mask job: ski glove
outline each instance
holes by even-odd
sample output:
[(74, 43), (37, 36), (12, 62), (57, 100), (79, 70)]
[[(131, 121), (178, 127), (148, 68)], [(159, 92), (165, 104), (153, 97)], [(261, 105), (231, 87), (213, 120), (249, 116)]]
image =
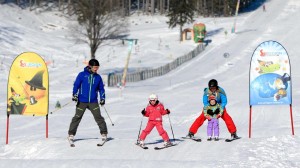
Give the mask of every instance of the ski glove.
[(207, 115), (208, 114), (212, 116), (214, 115), (214, 112), (210, 109), (208, 109), (207, 111)]
[(105, 99), (101, 99), (99, 103), (101, 106), (105, 105)]
[(78, 102), (78, 95), (76, 94), (72, 96), (72, 101)]
[(214, 114), (219, 114), (220, 113), (220, 109), (218, 107), (214, 112)]
[(210, 122), (211, 118), (209, 115), (204, 116), (206, 117), (206, 120), (207, 118)]
[(167, 114), (170, 114), (170, 110), (168, 109), (166, 109)]
[(142, 115), (145, 115), (146, 112), (144, 108), (141, 112)]

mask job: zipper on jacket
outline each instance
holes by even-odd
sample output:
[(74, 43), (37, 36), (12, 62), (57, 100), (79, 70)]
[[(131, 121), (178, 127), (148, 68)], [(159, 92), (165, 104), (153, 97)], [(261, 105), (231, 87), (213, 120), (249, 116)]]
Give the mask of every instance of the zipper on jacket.
[(93, 81), (93, 74), (91, 74), (90, 77), (89, 81), (90, 85), (89, 90), (89, 102), (90, 104), (91, 94), (91, 90), (93, 82), (92, 79)]

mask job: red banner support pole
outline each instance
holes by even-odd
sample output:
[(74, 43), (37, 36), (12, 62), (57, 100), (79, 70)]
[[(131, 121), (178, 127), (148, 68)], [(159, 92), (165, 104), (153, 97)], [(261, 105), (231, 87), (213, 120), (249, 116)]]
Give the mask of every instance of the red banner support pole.
[(292, 135), (294, 135), (294, 128), (293, 121), (292, 108), (292, 104), (290, 104), (290, 111), (291, 123), (292, 131)]
[(9, 126), (9, 114), (7, 114), (7, 119), (6, 132), (6, 144), (8, 144), (8, 140)]
[(251, 126), (253, 125), (251, 125), (252, 111), (252, 106), (250, 106), (249, 120), (249, 138), (251, 138)]

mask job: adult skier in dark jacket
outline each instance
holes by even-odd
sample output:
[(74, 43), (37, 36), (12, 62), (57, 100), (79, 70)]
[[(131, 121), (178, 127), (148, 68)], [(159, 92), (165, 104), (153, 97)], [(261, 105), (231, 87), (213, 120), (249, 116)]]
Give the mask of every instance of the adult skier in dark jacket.
[(77, 102), (75, 115), (72, 119), (69, 129), (68, 133), (69, 135), (69, 139), (73, 140), (76, 134), (78, 126), (81, 120), (86, 109), (88, 109), (92, 112), (93, 116), (99, 127), (102, 141), (106, 141), (107, 137), (107, 128), (106, 123), (104, 119), (101, 115), (100, 108), (98, 102), (98, 92), (100, 99), (100, 104), (102, 107), (105, 103), (105, 94), (104, 85), (101, 76), (97, 72), (99, 68), (99, 62), (95, 59), (91, 59), (88, 66), (85, 67), (83, 71), (79, 73), (74, 83), (73, 88), (73, 96), (72, 100)]

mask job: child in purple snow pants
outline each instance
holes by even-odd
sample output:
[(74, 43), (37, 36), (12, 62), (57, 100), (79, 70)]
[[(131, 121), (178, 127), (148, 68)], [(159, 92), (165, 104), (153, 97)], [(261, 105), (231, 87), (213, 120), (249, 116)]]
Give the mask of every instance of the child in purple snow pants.
[(214, 135), (214, 138), (217, 142), (219, 139), (219, 123), (218, 118), (220, 118), (221, 117), (223, 113), (223, 109), (216, 101), (216, 99), (214, 95), (210, 95), (209, 98), (209, 105), (205, 106), (203, 112), (204, 110), (204, 115), (208, 120), (207, 133), (208, 139), (207, 139), (208, 141), (212, 140), (212, 136)]

